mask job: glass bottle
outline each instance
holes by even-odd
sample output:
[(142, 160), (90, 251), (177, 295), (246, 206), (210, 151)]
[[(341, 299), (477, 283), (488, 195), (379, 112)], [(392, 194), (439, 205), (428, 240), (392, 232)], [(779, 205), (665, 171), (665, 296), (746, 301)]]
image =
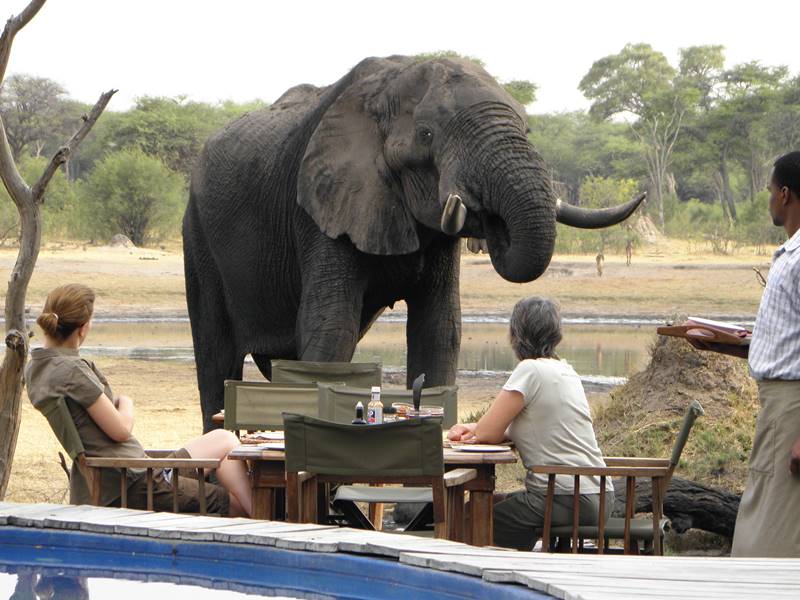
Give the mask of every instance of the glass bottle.
[(383, 423), (383, 405), (380, 396), (381, 390), (379, 386), (373, 386), (371, 389), (371, 394), (370, 401), (367, 408), (367, 420), (368, 424), (379, 424)]

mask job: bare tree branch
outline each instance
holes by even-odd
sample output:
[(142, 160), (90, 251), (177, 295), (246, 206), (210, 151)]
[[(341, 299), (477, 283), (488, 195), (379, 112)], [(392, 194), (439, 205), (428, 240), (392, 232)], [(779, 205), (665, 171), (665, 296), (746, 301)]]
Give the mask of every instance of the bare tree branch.
[(0, 179), (4, 183), (17, 207), (20, 208), (20, 202), (28, 202), (32, 197), (30, 188), (24, 180), (16, 167), (6, 134), (2, 118), (0, 115)]
[(0, 83), (4, 78), (6, 69), (10, 55), (11, 47), (16, 33), (26, 25), (38, 12), (47, 0), (32, 0), (29, 4), (19, 15), (10, 17), (7, 22), (0, 39)]
[(101, 95), (88, 116), (83, 116), (83, 123), (79, 130), (74, 134), (66, 144), (59, 149), (53, 157), (40, 178), (33, 187), (31, 191), (33, 201), (37, 203), (42, 202), (45, 190), (49, 182), (59, 167), (69, 159), (71, 153), (80, 143), (84, 139), (106, 107), (112, 96), (116, 93), (117, 89), (111, 89)]

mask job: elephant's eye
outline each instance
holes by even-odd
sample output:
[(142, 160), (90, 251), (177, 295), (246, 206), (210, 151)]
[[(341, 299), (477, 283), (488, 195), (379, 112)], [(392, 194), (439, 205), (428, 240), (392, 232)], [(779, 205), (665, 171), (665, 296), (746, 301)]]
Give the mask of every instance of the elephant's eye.
[(426, 145), (431, 143), (433, 138), (433, 132), (428, 128), (424, 127), (417, 130), (417, 135), (418, 139), (421, 143)]

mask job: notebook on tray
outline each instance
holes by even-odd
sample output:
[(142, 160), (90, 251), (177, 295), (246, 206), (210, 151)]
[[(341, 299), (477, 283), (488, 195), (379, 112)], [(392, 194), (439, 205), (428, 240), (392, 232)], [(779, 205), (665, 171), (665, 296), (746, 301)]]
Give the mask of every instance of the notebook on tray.
[(662, 335), (694, 339), (700, 341), (736, 345), (749, 345), (752, 334), (748, 329), (738, 324), (718, 321), (697, 317), (689, 317), (684, 324), (658, 327), (656, 332)]

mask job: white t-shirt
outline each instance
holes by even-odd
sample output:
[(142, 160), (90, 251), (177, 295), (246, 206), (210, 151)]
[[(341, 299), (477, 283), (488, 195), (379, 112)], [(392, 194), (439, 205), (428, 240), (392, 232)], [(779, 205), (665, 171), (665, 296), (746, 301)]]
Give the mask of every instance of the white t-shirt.
[[(504, 390), (520, 392), (524, 398), (524, 408), (513, 420), (508, 430), (510, 438), (514, 443), (526, 468), (535, 465), (605, 466), (594, 432), (588, 403), (579, 376), (567, 362), (554, 359), (524, 359), (516, 367), (503, 387)], [(528, 472), (526, 479), (526, 488), (530, 491), (547, 491), (547, 475)], [(557, 475), (555, 494), (572, 494), (574, 486), (572, 475)], [(581, 477), (580, 494), (599, 493), (600, 477)], [(613, 491), (611, 479), (607, 478), (607, 491)]]

